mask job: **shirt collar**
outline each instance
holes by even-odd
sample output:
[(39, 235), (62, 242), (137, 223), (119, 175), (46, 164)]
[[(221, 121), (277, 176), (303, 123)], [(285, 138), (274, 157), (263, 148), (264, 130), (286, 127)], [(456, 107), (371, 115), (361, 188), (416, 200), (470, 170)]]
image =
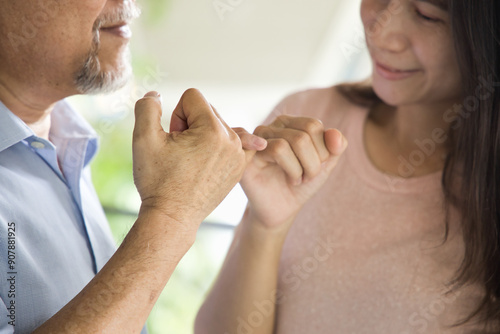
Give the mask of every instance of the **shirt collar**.
[[(93, 158), (97, 151), (97, 134), (87, 121), (73, 109), (67, 101), (61, 100), (55, 105), (51, 115), (51, 128), (49, 134), (50, 139), (56, 147), (62, 142), (74, 139), (87, 140), (89, 144), (85, 153), (85, 165)], [(30, 137), (35, 136), (34, 132), (18, 117), (14, 114), (0, 101), (0, 152)]]
[(18, 117), (15, 115), (0, 101), (0, 152), (25, 139), (34, 135), (33, 131)]
[(56, 104), (51, 115), (51, 128), (48, 136), (55, 146), (62, 146), (66, 143), (77, 141), (87, 141), (86, 148), (83, 159), (83, 166), (86, 166), (90, 162), (97, 152), (98, 148), (98, 137), (96, 132), (86, 120), (78, 113), (77, 113), (67, 101), (63, 100)]
[(66, 100), (62, 100), (56, 104), (51, 114), (51, 127), (49, 135), (50, 138), (54, 137), (68, 139), (96, 139), (97, 135), (95, 131), (82, 116), (78, 114)]

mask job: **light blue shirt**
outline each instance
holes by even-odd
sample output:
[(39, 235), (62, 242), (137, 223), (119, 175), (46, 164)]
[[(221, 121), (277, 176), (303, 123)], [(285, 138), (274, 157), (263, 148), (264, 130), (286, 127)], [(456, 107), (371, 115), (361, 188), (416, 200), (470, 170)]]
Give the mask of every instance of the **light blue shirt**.
[(29, 333), (51, 317), (83, 289), (114, 253), (115, 247), (105, 216), (91, 181), (89, 163), (97, 152), (97, 135), (87, 122), (63, 100), (56, 105), (51, 115), (50, 142), (36, 136), (27, 125), (0, 103), (0, 298), (0, 333)]

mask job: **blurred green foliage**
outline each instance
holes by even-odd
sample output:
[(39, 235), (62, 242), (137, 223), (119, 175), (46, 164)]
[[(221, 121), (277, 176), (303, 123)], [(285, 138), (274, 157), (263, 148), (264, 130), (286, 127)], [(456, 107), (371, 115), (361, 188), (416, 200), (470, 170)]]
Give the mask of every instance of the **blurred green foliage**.
[(100, 141), (100, 149), (98, 154), (92, 165), (92, 172), (94, 184), (103, 206), (108, 207), (131, 211), (136, 210), (130, 205), (131, 199), (136, 197), (136, 191), (133, 183), (132, 164), (132, 128), (127, 121), (123, 120), (115, 123), (111, 131), (105, 135), (101, 134)]
[(167, 10), (170, 8), (171, 2), (170, 0), (143, 0), (139, 3), (142, 10), (142, 22), (148, 27), (153, 27), (160, 24), (164, 20), (165, 20), (169, 11)]

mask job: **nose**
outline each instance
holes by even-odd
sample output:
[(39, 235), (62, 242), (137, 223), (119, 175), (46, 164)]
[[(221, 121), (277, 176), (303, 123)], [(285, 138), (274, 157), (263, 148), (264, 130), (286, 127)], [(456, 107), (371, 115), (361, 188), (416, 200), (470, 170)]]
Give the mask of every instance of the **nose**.
[(404, 27), (404, 12), (396, 12), (386, 9), (377, 13), (373, 12), (374, 19), (367, 29), (367, 38), (370, 44), (382, 51), (386, 51), (392, 53), (400, 53), (406, 50), (410, 45), (410, 41)]

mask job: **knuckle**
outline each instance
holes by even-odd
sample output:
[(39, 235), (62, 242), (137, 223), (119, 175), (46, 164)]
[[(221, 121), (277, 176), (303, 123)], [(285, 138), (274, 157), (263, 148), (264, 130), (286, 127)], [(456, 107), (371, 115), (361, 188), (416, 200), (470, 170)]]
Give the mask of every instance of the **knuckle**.
[(229, 141), (229, 138), (227, 134), (217, 129), (212, 130), (214, 131), (207, 132), (205, 136), (207, 138), (202, 138), (202, 140), (206, 140), (212, 142), (216, 145), (222, 145)]
[(231, 152), (237, 152), (238, 154), (241, 152), (243, 152), (242, 143), (238, 136), (235, 135), (234, 137), (230, 138), (230, 144), (229, 142), (231, 149), (230, 147)]
[(285, 120), (289, 117), (285, 115), (280, 115), (276, 117), (276, 120), (279, 121), (287, 121)]
[(280, 155), (285, 153), (290, 147), (289, 143), (284, 139), (283, 138), (279, 138), (275, 140), (274, 140), (271, 146), (270, 145), (270, 149), (272, 153)]
[(233, 131), (226, 131), (219, 126), (212, 131), (206, 132), (204, 137), (200, 138), (201, 143), (205, 143), (211, 146), (216, 148), (221, 151), (229, 150), (230, 151), (234, 151), (239, 148), (241, 148), (241, 141), (238, 135)]
[(233, 140), (234, 140), (238, 141), (240, 133), (242, 135), (243, 135), (247, 132), (244, 130), (238, 130), (236, 131), (230, 128), (226, 128), (227, 133), (228, 133), (230, 138)]
[(300, 148), (307, 148), (307, 146), (311, 144), (311, 139), (308, 133), (304, 132), (299, 132), (295, 134), (294, 135), (293, 139), (294, 145), (295, 145)]
[(226, 133), (226, 130), (222, 124), (215, 115), (212, 115), (208, 113), (207, 114), (205, 118), (204, 116), (203, 123), (207, 133), (212, 133), (217, 135), (221, 135)]
[(305, 131), (306, 131), (311, 134), (315, 134), (318, 133), (323, 132), (324, 128), (323, 123), (319, 120), (315, 119), (311, 119), (307, 121), (305, 125)]
[(278, 115), (273, 123), (274, 124), (278, 124), (280, 125), (285, 124), (290, 117), (291, 116), (283, 115), (279, 115), (279, 117)]
[(260, 137), (267, 138), (268, 138), (271, 136), (272, 130), (267, 126), (260, 125), (262, 126), (258, 126), (254, 131), (254, 134)]

